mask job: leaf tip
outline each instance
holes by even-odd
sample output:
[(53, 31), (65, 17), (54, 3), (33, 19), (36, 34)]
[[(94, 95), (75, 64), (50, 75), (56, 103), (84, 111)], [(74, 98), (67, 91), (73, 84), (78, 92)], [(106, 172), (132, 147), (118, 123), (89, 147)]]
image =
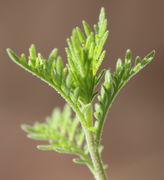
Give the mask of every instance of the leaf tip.
[(100, 14), (105, 14), (105, 8), (103, 7), (101, 7), (100, 12)]
[(11, 49), (9, 48), (7, 48), (6, 51), (8, 54), (10, 53)]
[(29, 128), (30, 126), (25, 124), (21, 124), (21, 126), (20, 126), (22, 130), (28, 133), (29, 133)]
[(153, 58), (156, 54), (156, 50), (154, 50), (156, 49), (152, 50), (151, 54)]

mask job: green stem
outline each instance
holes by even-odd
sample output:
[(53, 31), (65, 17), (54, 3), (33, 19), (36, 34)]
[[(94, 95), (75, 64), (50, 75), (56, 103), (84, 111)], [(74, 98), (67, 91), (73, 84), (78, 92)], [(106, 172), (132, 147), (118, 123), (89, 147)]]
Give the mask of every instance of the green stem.
[(95, 145), (94, 136), (93, 138), (93, 133), (89, 130), (86, 128), (84, 129), (85, 133), (86, 139), (88, 146), (91, 158), (94, 165), (95, 171), (95, 176), (96, 180), (107, 180), (107, 179), (103, 166), (102, 162), (100, 158), (99, 153), (97, 149), (98, 149)]
[(86, 140), (88, 147), (92, 162), (94, 166), (94, 175), (96, 179), (97, 180), (107, 180), (107, 179), (103, 166), (103, 164), (100, 158), (97, 146), (96, 145), (93, 134), (93, 132), (88, 129), (83, 122), (85, 122), (83, 114), (82, 114), (76, 106), (73, 107), (75, 112), (76, 112), (79, 117), (81, 121), (82, 126), (85, 134)]
[(99, 119), (99, 124), (96, 135), (96, 145), (98, 146), (100, 143), (101, 139), (104, 126), (106, 118), (108, 114), (109, 110), (113, 103), (113, 102), (120, 91), (124, 86), (126, 83), (124, 82), (114, 93), (111, 98), (111, 99), (106, 106), (106, 108), (101, 119)]
[(100, 143), (101, 139), (104, 126), (106, 118), (108, 114), (108, 112), (110, 108), (111, 107), (113, 102), (117, 95), (119, 91), (119, 89), (113, 96), (109, 102), (108, 103), (101, 119), (99, 119), (99, 124), (96, 135), (96, 141), (97, 147)]
[(58, 89), (58, 91), (66, 100), (71, 106), (79, 118), (83, 129), (85, 134), (86, 140), (88, 147), (91, 158), (94, 167), (94, 171), (95, 172), (91, 171), (97, 180), (107, 180), (107, 178), (104, 170), (102, 161), (101, 161), (97, 146), (97, 145), (94, 139), (93, 132), (89, 130), (85, 123), (86, 121), (83, 114), (79, 109), (72, 101), (62, 90)]

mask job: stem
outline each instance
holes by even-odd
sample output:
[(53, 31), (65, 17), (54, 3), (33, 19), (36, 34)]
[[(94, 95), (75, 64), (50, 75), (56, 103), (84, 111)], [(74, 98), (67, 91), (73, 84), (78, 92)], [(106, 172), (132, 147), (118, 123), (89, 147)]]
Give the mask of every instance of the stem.
[(86, 121), (83, 114), (79, 109), (72, 101), (63, 91), (59, 90), (58, 90), (60, 93), (66, 100), (71, 106), (79, 118), (83, 129), (85, 134), (86, 140), (88, 147), (92, 162), (94, 166), (94, 171), (95, 172), (91, 171), (97, 180), (107, 180), (107, 178), (104, 170), (102, 161), (99, 155), (98, 148), (98, 147), (94, 139), (93, 132), (89, 130), (85, 123)]
[(99, 128), (97, 129), (96, 138), (95, 137), (96, 141), (96, 145), (98, 146), (100, 143), (101, 139), (104, 126), (106, 118), (108, 114), (109, 110), (113, 103), (113, 102), (118, 94), (120, 90), (123, 86), (121, 86), (113, 95), (111, 99), (108, 103), (105, 110), (103, 115), (101, 119), (99, 119), (100, 124), (99, 122)]
[(92, 161), (94, 165), (95, 171), (95, 176), (96, 180), (107, 180), (107, 179), (103, 166), (102, 162), (100, 158), (99, 153), (97, 149), (99, 148), (95, 147), (95, 144), (93, 135), (91, 131), (85, 128), (84, 129), (86, 137), (86, 139), (88, 146)]
[(93, 173), (96, 179), (97, 180), (107, 180), (107, 179), (103, 166), (103, 164), (100, 158), (97, 146), (94, 139), (93, 132), (91, 131), (86, 127), (85, 128), (85, 124), (83, 124), (84, 120), (84, 116), (83, 115), (79, 110), (77, 107), (73, 107), (76, 109), (74, 109), (77, 114), (79, 117), (81, 121), (82, 126), (85, 134), (86, 140), (88, 147), (92, 162), (94, 166), (94, 171), (95, 169), (94, 173)]

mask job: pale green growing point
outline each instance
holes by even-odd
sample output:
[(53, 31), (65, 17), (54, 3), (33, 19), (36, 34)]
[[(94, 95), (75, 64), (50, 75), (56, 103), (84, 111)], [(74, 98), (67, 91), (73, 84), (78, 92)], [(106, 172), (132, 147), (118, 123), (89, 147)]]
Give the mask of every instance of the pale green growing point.
[[(77, 27), (73, 29), (71, 37), (67, 39), (68, 46), (66, 49), (68, 63), (64, 66), (62, 59), (58, 54), (58, 50), (55, 48), (46, 60), (40, 53), (37, 53), (35, 46), (31, 45), (28, 58), (23, 54), (17, 56), (11, 49), (7, 49), (7, 52), (11, 59), (20, 66), (38, 77), (55, 89), (67, 102), (62, 112), (60, 109), (55, 109), (51, 117), (47, 118), (46, 122), (42, 123), (37, 122), (32, 126), (26, 125), (22, 125), (22, 129), (28, 133), (27, 137), (34, 139), (47, 141), (48, 145), (40, 145), (36, 148), (43, 150), (51, 150), (63, 153), (69, 153), (74, 154), (79, 157), (73, 159), (73, 162), (87, 165), (90, 170), (93, 174), (96, 180), (108, 180), (107, 176), (105, 172), (106, 166), (103, 162), (101, 156), (102, 149), (101, 140), (104, 125), (108, 111), (119, 92), (129, 80), (149, 63), (154, 58), (155, 52), (154, 50), (142, 59), (138, 55), (132, 63), (132, 54), (130, 50), (127, 50), (124, 60), (119, 58), (116, 64), (115, 71), (111, 72), (105, 69), (101, 70), (99, 69), (105, 56), (104, 45), (107, 39), (109, 33), (107, 30), (107, 21), (104, 8), (101, 8), (98, 23), (91, 28), (87, 22), (83, 21), (83, 25), (84, 31)], [(99, 83), (100, 89), (96, 88)]]

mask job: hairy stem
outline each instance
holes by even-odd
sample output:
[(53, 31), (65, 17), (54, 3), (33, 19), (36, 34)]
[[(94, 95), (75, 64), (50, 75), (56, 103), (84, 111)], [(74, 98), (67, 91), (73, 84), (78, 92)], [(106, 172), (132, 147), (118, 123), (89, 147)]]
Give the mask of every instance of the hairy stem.
[(95, 140), (96, 138), (96, 145), (98, 146), (99, 145), (101, 140), (102, 134), (104, 127), (104, 126), (106, 119), (107, 116), (110, 108), (112, 106), (113, 102), (118, 94), (120, 90), (123, 86), (121, 86), (113, 95), (111, 99), (108, 103), (105, 110), (103, 115), (101, 119), (99, 119), (99, 126), (97, 130), (96, 136)]
[[(103, 169), (103, 164), (98, 151), (98, 147), (94, 139), (93, 132), (91, 131), (86, 127), (84, 122), (86, 122), (86, 121), (83, 114), (79, 109), (72, 101), (71, 99), (60, 90), (58, 90), (61, 94), (71, 106), (74, 111), (79, 118), (83, 129), (85, 134), (86, 140), (88, 147), (91, 158), (94, 168), (94, 173), (93, 170), (91, 171), (97, 180), (107, 180), (107, 179), (104, 168)], [(89, 169), (91, 170), (90, 167)]]
[(85, 134), (86, 140), (88, 147), (92, 162), (94, 166), (94, 175), (96, 179), (97, 180), (107, 180), (107, 179), (103, 166), (102, 159), (101, 161), (100, 156), (99, 154), (97, 145), (94, 139), (93, 132), (88, 129), (83, 123), (84, 121), (84, 117), (82, 113), (80, 112), (78, 108), (76, 108), (74, 109), (77, 114), (79, 117), (81, 121), (82, 126)]
[(93, 138), (93, 133), (89, 130), (85, 128), (84, 130), (85, 130), (86, 141), (87, 141), (88, 146), (91, 158), (94, 165), (95, 171), (95, 176), (96, 180), (107, 180), (107, 179), (103, 166), (102, 162), (100, 158), (99, 153), (97, 149), (98, 149), (95, 145), (94, 136)]

